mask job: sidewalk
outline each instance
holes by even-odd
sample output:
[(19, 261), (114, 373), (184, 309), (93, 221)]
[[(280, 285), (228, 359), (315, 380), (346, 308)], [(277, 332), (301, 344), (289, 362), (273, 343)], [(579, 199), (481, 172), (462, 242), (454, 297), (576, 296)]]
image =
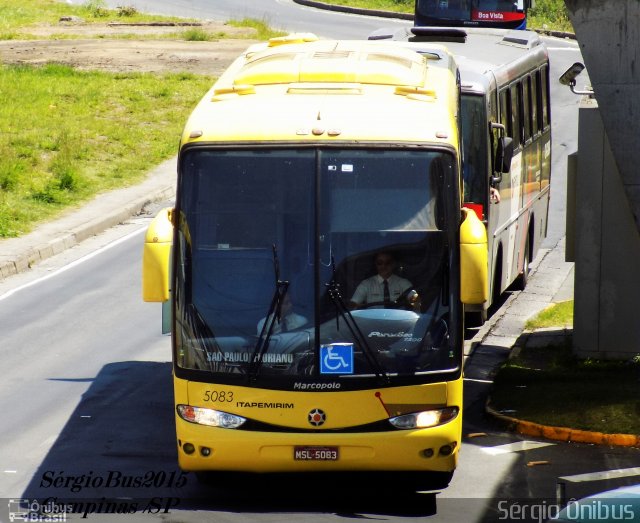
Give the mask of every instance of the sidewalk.
[[(469, 352), (465, 369), (465, 377), (492, 381), (500, 365), (512, 355), (524, 348), (532, 349), (550, 346), (561, 346), (567, 343), (571, 344), (572, 329), (560, 328), (540, 329), (532, 332), (525, 329), (526, 321), (550, 305), (573, 299), (574, 263), (564, 262), (564, 237), (555, 247), (540, 252), (531, 273), (525, 290), (512, 294), (494, 318), (490, 319), (476, 336)], [(593, 431), (580, 430), (567, 427), (548, 426), (520, 419), (497, 412), (489, 406), (487, 401), (486, 411), (488, 415), (500, 421), (511, 430), (523, 435), (560, 441), (619, 446), (640, 447), (640, 435), (626, 434), (611, 434)]]
[[(527, 285), (524, 290), (511, 296), (505, 303), (499, 316), (488, 323), (481, 333), (482, 337), (481, 345), (508, 348), (512, 348), (521, 337), (527, 320), (531, 318), (552, 304), (573, 299), (574, 263), (565, 261), (565, 238), (563, 237), (554, 248), (540, 250), (532, 266)], [(554, 339), (549, 339), (548, 344), (558, 342), (557, 334), (553, 334)], [(560, 336), (570, 336), (572, 331), (565, 331)]]

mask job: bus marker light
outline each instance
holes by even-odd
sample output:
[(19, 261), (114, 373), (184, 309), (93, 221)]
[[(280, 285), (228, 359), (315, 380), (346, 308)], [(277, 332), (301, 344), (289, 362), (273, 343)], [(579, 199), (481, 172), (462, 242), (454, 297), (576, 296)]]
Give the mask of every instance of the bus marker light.
[(207, 457), (211, 455), (211, 449), (208, 447), (201, 447), (200, 450), (200, 452), (203, 457)]
[(434, 453), (434, 450), (430, 448), (429, 449), (425, 449), (422, 451), (422, 455), (426, 458), (430, 458), (433, 457)]
[(195, 447), (193, 444), (189, 443), (185, 443), (182, 448), (185, 453), (191, 455), (189, 454), (193, 454), (195, 451)]
[(451, 445), (445, 445), (441, 447), (439, 451), (439, 454), (443, 456), (449, 456), (453, 451), (453, 449)]

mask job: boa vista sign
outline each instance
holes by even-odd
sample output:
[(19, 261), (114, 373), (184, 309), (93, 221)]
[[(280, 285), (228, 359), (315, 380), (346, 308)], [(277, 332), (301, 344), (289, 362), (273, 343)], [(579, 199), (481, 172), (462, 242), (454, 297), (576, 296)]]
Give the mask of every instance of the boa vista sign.
[(491, 22), (493, 21), (498, 22), (507, 22), (523, 20), (525, 16), (524, 12), (505, 11), (485, 10), (473, 9), (471, 15), (472, 21)]

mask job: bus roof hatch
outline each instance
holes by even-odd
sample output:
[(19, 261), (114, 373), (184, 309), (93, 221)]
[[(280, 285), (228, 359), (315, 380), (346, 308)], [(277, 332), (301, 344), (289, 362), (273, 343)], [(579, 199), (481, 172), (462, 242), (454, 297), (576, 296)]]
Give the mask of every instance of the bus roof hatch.
[(424, 85), (426, 77), (427, 61), (424, 57), (413, 51), (396, 46), (381, 45), (362, 45), (362, 42), (350, 41), (339, 42), (333, 41), (317, 41), (298, 44), (282, 45), (251, 54), (247, 61), (234, 77), (233, 84), (252, 85), (265, 85), (299, 83), (352, 83), (386, 85), (404, 85), (415, 86)]

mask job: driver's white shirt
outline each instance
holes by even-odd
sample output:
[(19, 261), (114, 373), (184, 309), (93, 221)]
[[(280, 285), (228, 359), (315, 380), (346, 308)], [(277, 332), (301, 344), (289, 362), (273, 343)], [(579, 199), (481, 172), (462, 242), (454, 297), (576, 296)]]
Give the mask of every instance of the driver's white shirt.
[[(364, 280), (359, 284), (354, 293), (351, 301), (359, 305), (384, 301), (384, 279), (378, 274)], [(412, 286), (411, 282), (394, 274), (387, 279), (389, 288), (390, 300), (395, 302), (401, 294)]]

